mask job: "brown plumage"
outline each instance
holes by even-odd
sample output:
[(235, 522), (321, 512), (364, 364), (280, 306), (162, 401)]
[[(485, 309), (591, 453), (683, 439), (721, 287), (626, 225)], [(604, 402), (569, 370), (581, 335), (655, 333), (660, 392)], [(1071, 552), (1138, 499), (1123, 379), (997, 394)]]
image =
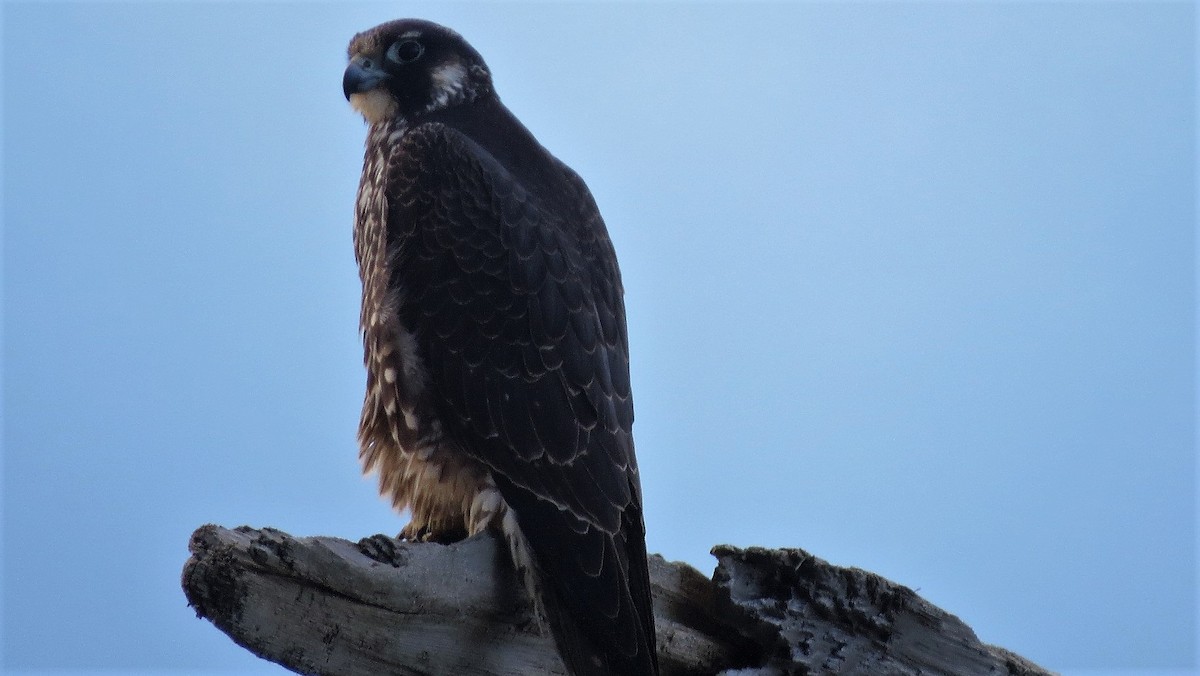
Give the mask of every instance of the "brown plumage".
[(544, 149), (498, 100), (483, 59), (457, 33), (426, 21), (400, 20), (361, 33), (352, 40), (343, 85), (346, 96), (370, 124), (356, 210), (355, 248), (363, 284), (362, 322), (368, 383), (359, 434), (363, 470), (378, 472), (381, 491), (413, 518), (401, 535), (411, 539), (449, 541), (493, 528), (504, 536), (569, 670), (578, 676), (608, 674), (651, 675), (657, 672), (639, 479), (632, 438), (633, 415), (622, 286), (614, 252), (598, 210), (583, 180)]

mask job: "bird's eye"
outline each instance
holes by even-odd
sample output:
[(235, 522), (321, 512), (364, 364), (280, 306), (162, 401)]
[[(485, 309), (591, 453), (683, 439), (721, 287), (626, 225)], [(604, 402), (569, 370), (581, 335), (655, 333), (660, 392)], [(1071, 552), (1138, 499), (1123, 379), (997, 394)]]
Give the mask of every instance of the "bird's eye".
[(405, 40), (393, 44), (387, 51), (386, 56), (390, 61), (400, 64), (410, 63), (416, 60), (423, 54), (424, 48), (419, 42), (412, 40)]

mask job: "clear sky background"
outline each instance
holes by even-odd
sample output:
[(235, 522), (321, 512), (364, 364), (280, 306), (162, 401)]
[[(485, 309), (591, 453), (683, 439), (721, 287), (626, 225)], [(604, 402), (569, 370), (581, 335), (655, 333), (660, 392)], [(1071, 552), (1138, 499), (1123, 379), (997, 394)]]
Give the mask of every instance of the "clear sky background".
[(250, 656), (187, 608), (178, 583), (191, 530), (207, 522), (357, 538), (403, 526), (359, 471), (354, 438), (363, 385), (350, 219), (366, 130), (340, 93), (345, 45), (353, 33), (398, 16), (423, 16), (458, 28), (490, 62), (501, 97), (543, 143), (587, 179), (606, 218), (624, 270), (649, 549), (711, 572), (714, 543), (802, 547), (835, 563), (869, 569), (908, 586), (970, 624), (981, 637), (1066, 674), (1109, 669), (1188, 673), (1197, 665), (1195, 313), (1196, 8), (1190, 3), (527, 4), (33, 3), (3, 4), (3, 669), (283, 671)]

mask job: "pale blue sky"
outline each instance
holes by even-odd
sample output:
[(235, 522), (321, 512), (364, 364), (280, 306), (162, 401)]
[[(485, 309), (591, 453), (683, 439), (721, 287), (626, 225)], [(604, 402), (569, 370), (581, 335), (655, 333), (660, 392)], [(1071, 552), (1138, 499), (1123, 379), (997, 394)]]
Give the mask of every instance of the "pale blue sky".
[(542, 142), (587, 179), (608, 222), (625, 275), (649, 549), (711, 572), (713, 543), (802, 547), (835, 563), (864, 567), (912, 588), (973, 626), (981, 637), (1067, 674), (1100, 669), (1186, 670), (1197, 666), (1195, 319), (1195, 10), (1191, 3), (438, 4), (30, 3), (3, 4), (4, 297), (2, 666), (8, 670), (112, 668), (156, 672), (170, 668), (275, 673), (190, 612), (177, 585), (190, 531), (207, 522), (357, 538), (403, 525), (359, 474), (354, 437), (363, 384), (350, 224), (365, 129), (340, 94), (345, 44), (354, 32), (402, 15), (434, 19), (460, 30), (490, 62), (501, 96)]

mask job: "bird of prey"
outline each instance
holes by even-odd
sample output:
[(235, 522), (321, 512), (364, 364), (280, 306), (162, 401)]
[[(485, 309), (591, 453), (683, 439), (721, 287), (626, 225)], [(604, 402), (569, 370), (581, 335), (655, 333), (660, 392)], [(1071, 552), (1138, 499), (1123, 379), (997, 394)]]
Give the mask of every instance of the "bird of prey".
[(497, 98), (489, 69), (479, 54), (456, 32), (431, 22), (407, 19), (383, 24), (353, 37), (343, 81), (344, 95), (368, 123), (364, 165), (355, 209), (354, 242), (363, 290), (360, 319), (368, 383), (358, 436), (364, 472), (378, 472), (381, 492), (413, 517), (400, 537), (448, 542), (491, 529), (502, 534), (569, 671), (577, 676), (658, 674), (654, 624), (647, 567), (640, 483), (631, 432), (633, 417), (623, 289), (614, 250), (593, 197), (580, 177), (545, 149)]

